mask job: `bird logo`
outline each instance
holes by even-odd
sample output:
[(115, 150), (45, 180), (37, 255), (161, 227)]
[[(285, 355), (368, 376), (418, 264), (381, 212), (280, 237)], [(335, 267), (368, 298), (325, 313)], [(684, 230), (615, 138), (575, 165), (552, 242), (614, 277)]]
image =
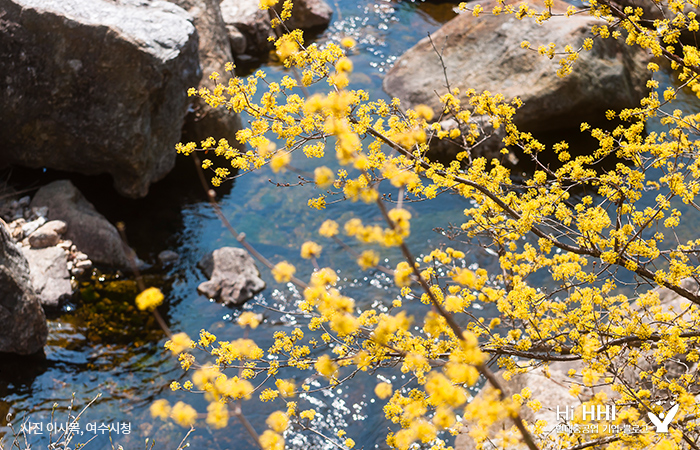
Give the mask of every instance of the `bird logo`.
[(647, 414), (649, 418), (656, 428), (657, 433), (668, 433), (668, 427), (678, 411), (679, 407), (679, 404), (675, 404), (667, 413), (660, 413), (658, 417), (653, 412), (648, 412)]

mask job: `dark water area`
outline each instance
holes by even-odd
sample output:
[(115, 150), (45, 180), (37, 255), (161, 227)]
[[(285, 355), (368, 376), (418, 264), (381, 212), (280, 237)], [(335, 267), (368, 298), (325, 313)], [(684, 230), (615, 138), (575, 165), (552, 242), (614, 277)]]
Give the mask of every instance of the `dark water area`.
[[(3, 356), (0, 365), (0, 435), (12, 436), (4, 416), (12, 412), (12, 425), (18, 430), (23, 422), (44, 424), (43, 434), (30, 434), (30, 443), (44, 449), (50, 439), (46, 423), (66, 421), (71, 400), (77, 412), (97, 396), (101, 395), (80, 417), (80, 432), (71, 445), (95, 437), (87, 449), (112, 449), (107, 433), (87, 431), (90, 424), (116, 424), (121, 433), (112, 433), (112, 440), (126, 449), (144, 448), (145, 439), (156, 440), (156, 449), (176, 449), (187, 430), (172, 423), (151, 418), (148, 409), (153, 400), (184, 401), (204, 413), (207, 405), (201, 395), (170, 391), (169, 383), (190, 378), (163, 347), (166, 337), (150, 315), (136, 310), (132, 303), (138, 289), (128, 275), (97, 275), (91, 283), (84, 284), (66, 312), (49, 320), (50, 334), (44, 357), (32, 360)], [(206, 280), (195, 264), (208, 252), (223, 246), (239, 246), (211, 210), (191, 159), (181, 157), (172, 173), (154, 185), (146, 198), (138, 200), (125, 199), (114, 193), (109, 177), (83, 177), (61, 173), (14, 169), (10, 178), (24, 188), (36, 187), (67, 176), (110, 222), (124, 221), (129, 243), (150, 267), (145, 271), (146, 283), (162, 288), (167, 301), (159, 310), (172, 330), (197, 338), (200, 329), (208, 329), (222, 341), (242, 338), (245, 332), (234, 322), (242, 311), (262, 313), (266, 320), (248, 335), (264, 350), (272, 344), (275, 331), (291, 331), (299, 319), (291, 312), (300, 296), (293, 286), (277, 284), (267, 271), (261, 271), (268, 288), (241, 309), (226, 308), (197, 294), (196, 286)], [(285, 259), (296, 266), (298, 278), (307, 279), (313, 268), (299, 256), (299, 246), (308, 239), (324, 245), (319, 264), (359, 276), (340, 280), (343, 293), (354, 298), (358, 308), (383, 310), (401, 295), (387, 276), (377, 271), (357, 272), (355, 261), (341, 247), (317, 235), (318, 226), (329, 217), (343, 224), (351, 215), (369, 223), (381, 221), (376, 206), (349, 202), (332, 203), (323, 211), (308, 208), (306, 200), (319, 193), (314, 186), (280, 188), (270, 181), (296, 183), (296, 173), (274, 174), (267, 168), (243, 175), (217, 189), (217, 196), (224, 214), (255, 248), (275, 263)], [(369, 91), (371, 97), (388, 99), (381, 89), (382, 77), (398, 56), (450, 18), (457, 3), (361, 0), (328, 1), (334, 9), (333, 23), (315, 42), (336, 42), (351, 36), (358, 44), (351, 55), (354, 66), (350, 87)], [(317, 430), (332, 436), (341, 428), (357, 443), (356, 448), (388, 448), (384, 441), (389, 423), (384, 418), (382, 401), (375, 398), (373, 388), (379, 378), (400, 386), (410, 380), (397, 370), (389, 369), (370, 374), (362, 373), (337, 388), (299, 397), (298, 410), (317, 409)], [(434, 228), (463, 223), (467, 200), (443, 193), (436, 201), (405, 204), (413, 216), (408, 244), (417, 256), (444, 242), (468, 254), (468, 265), (497, 273), (498, 261), (494, 255), (463, 243), (451, 242)], [(188, 441), (194, 449), (251, 449), (256, 447), (240, 424), (232, 418), (223, 430), (210, 429), (201, 419)], [(270, 412), (285, 408), (280, 402), (262, 403), (255, 398), (243, 404), (243, 412), (260, 433)], [(288, 448), (333, 448), (329, 444), (293, 430), (286, 435)], [(288, 72), (270, 60), (259, 66), (240, 66), (239, 73), (265, 70), (270, 81), (280, 79)], [(171, 266), (160, 267), (156, 256), (163, 250), (175, 250), (181, 258)], [(315, 166), (296, 151), (291, 164), (302, 172)], [(296, 376), (299, 383), (307, 376), (312, 389), (322, 386), (310, 373), (296, 374), (282, 372), (280, 378)], [(472, 306), (475, 316), (493, 316), (492, 306), (476, 303)], [(401, 259), (395, 250), (382, 250), (382, 261), (394, 265)], [(419, 325), (426, 309), (421, 303), (407, 307)], [(697, 109), (698, 101), (685, 92), (689, 108)], [(690, 225), (679, 232), (690, 236), (698, 230)], [(532, 169), (524, 163), (516, 169), (525, 174)], [(357, 243), (347, 241), (353, 248), (362, 249)], [(334, 165), (332, 155), (323, 162)], [(305, 329), (307, 337), (319, 336)]]

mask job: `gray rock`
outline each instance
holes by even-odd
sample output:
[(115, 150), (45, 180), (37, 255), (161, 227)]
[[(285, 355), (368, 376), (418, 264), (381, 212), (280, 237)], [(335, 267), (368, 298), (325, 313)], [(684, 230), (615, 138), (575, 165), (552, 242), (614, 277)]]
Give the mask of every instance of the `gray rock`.
[(146, 195), (150, 184), (164, 177), (175, 164), (174, 146), (178, 141), (189, 102), (185, 91), (196, 84), (201, 76), (197, 51), (198, 41), (196, 31), (185, 11), (169, 2), (129, 0), (0, 0), (0, 9), (3, 13), (0, 37), (0, 73), (3, 81), (0, 99), (0, 141), (4, 143), (0, 164), (16, 164), (33, 168), (46, 167), (92, 175), (106, 173), (112, 174), (117, 191), (127, 196), (138, 197)]
[(41, 351), (46, 342), (48, 331), (45, 314), (32, 288), (29, 270), (29, 265), (20, 248), (12, 241), (5, 223), (0, 218), (0, 352), (15, 353), (25, 355), (31, 354)]
[[(525, 104), (516, 112), (515, 121), (522, 131), (544, 131), (579, 127), (581, 122), (599, 122), (605, 119), (605, 111), (637, 106), (647, 90), (645, 86), (649, 77), (646, 68), (647, 56), (641, 51), (615, 39), (596, 40), (592, 51), (582, 51), (571, 75), (561, 78), (556, 75), (559, 57), (550, 60), (534, 51), (521, 48), (521, 41), (528, 39), (534, 48), (554, 42), (561, 51), (568, 43), (577, 49), (586, 37), (591, 37), (591, 25), (604, 23), (590, 16), (554, 17), (541, 27), (532, 20), (519, 20), (513, 15), (486, 15), (476, 18), (469, 14), (461, 14), (447, 23), (431, 36), (435, 45), (442, 50), (448, 78), (452, 88), (459, 88), (462, 104), (469, 105), (464, 93), (471, 88), (479, 92), (487, 90), (493, 93), (502, 93), (508, 101), (518, 95)], [(446, 92), (445, 81), (439, 59), (429, 40), (425, 38), (399, 58), (384, 80), (383, 87), (388, 94), (401, 99), (403, 107), (412, 107), (419, 104), (430, 105), (436, 112), (441, 110), (438, 97)], [(568, 4), (556, 0), (553, 9), (558, 12), (566, 11)], [(483, 4), (485, 11), (494, 6), (494, 2)]]
[(36, 220), (42, 218), (46, 218), (48, 214), (48, 207), (33, 207), (25, 210), (25, 217), (29, 220)]
[(56, 232), (52, 230), (44, 230), (41, 227), (37, 230), (28, 237), (28, 241), (30, 246), (35, 249), (41, 249), (55, 246), (59, 242), (60, 238)]
[(41, 248), (41, 249), (23, 247), (22, 250), (29, 264), (30, 276), (32, 286), (42, 305), (47, 308), (56, 309), (60, 306), (62, 302), (70, 298), (72, 294), (72, 289), (70, 279), (70, 275), (67, 268), (67, 256), (65, 251), (58, 247)]
[(208, 297), (217, 299), (228, 306), (240, 306), (266, 287), (265, 282), (260, 278), (260, 274), (251, 256), (244, 250), (239, 248), (223, 247), (208, 254), (198, 262), (198, 266), (210, 280), (199, 285), (197, 289), (199, 293)]
[(178, 253), (175, 252), (170, 250), (164, 250), (158, 254), (158, 259), (162, 265), (173, 263), (179, 260), (180, 257)]
[(24, 234), (23, 227), (26, 223), (26, 220), (22, 217), (23, 218), (18, 218), (14, 220), (9, 224), (8, 223), (8, 228), (12, 237), (14, 241), (20, 241), (24, 238)]
[[(225, 71), (225, 64), (233, 61), (232, 51), (227, 34), (227, 29), (223, 20), (218, 0), (168, 0), (186, 10), (192, 17), (199, 36), (199, 59), (203, 74), (199, 87), (204, 87), (213, 92), (216, 83), (208, 77), (214, 72), (220, 73), (219, 83), (227, 84), (227, 79), (235, 74)], [(218, 140), (224, 138), (233, 143), (237, 142), (235, 138), (235, 132), (241, 128), (240, 118), (235, 114), (231, 113), (224, 107), (213, 109), (197, 97), (191, 114), (187, 115), (183, 132), (188, 141), (200, 142), (211, 136)]]
[(226, 27), (230, 47), (233, 55), (239, 55), (245, 53), (247, 46), (247, 41), (245, 36), (232, 24), (227, 24)]
[(93, 264), (89, 259), (84, 259), (86, 260), (82, 260), (76, 261), (75, 266), (77, 269), (88, 270), (92, 268)]
[(67, 231), (64, 238), (71, 240), (75, 246), (90, 257), (97, 264), (127, 270), (131, 268), (130, 261), (118, 231), (111, 223), (93, 207), (69, 180), (60, 180), (51, 183), (39, 189), (32, 201), (32, 206), (49, 206), (49, 219), (54, 220), (61, 220), (67, 224)]
[(32, 248), (40, 249), (57, 245), (60, 239), (60, 235), (64, 234), (67, 230), (67, 226), (65, 222), (58, 220), (54, 220), (46, 223), (33, 232), (28, 238), (29, 243)]
[[(284, 22), (289, 29), (301, 29), (305, 30), (313, 28), (327, 27), (331, 20), (333, 11), (329, 4), (322, 0), (295, 0), (293, 3), (292, 14), (291, 18)], [(275, 9), (278, 13), (282, 12), (284, 2), (280, 1), (275, 5)]]
[[(232, 50), (234, 54), (263, 55), (275, 47), (268, 39), (269, 36), (276, 36), (276, 32), (272, 29), (270, 19), (275, 16), (273, 11), (263, 11), (259, 9), (259, 0), (222, 0), (221, 5), (221, 12), (228, 31)], [(292, 15), (285, 23), (290, 30), (298, 28), (304, 30), (328, 26), (332, 16), (332, 9), (324, 0), (295, 0), (293, 4)], [(284, 1), (279, 1), (275, 8), (278, 13), (282, 11)]]
[[(268, 40), (268, 36), (275, 36), (271, 26), (269, 12), (260, 10), (258, 0), (223, 0), (220, 4), (221, 12), (224, 22), (228, 29), (238, 33), (242, 33), (246, 41), (246, 47), (244, 53), (252, 55), (265, 54), (274, 47)], [(234, 35), (231, 39), (238, 39), (238, 36)]]
[(46, 223), (46, 217), (40, 217), (36, 219), (29, 222), (25, 222), (25, 223), (21, 225), (21, 229), (23, 236), (27, 236), (32, 234), (39, 228)]

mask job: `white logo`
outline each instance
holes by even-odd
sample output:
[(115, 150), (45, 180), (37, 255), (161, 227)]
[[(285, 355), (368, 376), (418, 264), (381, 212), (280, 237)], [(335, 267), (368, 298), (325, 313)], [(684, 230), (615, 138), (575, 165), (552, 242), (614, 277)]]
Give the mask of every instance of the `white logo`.
[(647, 414), (652, 423), (655, 425), (657, 433), (668, 433), (668, 427), (678, 411), (679, 407), (679, 404), (675, 404), (666, 414), (662, 413), (657, 417), (657, 416), (651, 412), (648, 412)]

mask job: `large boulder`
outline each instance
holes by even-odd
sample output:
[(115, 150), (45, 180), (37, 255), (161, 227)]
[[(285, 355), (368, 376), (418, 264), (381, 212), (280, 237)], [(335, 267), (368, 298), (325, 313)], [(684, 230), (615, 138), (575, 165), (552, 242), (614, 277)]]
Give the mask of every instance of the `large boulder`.
[[(579, 127), (581, 122), (599, 122), (605, 119), (605, 111), (637, 106), (646, 92), (646, 54), (615, 39), (596, 39), (591, 51), (582, 51), (573, 68), (573, 73), (561, 79), (557, 74), (560, 56), (550, 59), (533, 51), (521, 47), (522, 41), (528, 40), (533, 48), (555, 42), (557, 51), (563, 51), (566, 44), (578, 49), (586, 37), (592, 37), (591, 26), (606, 23), (584, 14), (567, 17), (557, 15), (539, 26), (533, 19), (518, 20), (513, 14), (487, 15), (476, 18), (471, 14), (461, 14), (447, 23), (432, 36), (432, 41), (442, 54), (451, 88), (459, 88), (461, 101), (467, 102), (464, 93), (471, 88), (479, 92), (487, 90), (493, 93), (502, 93), (507, 100), (520, 96), (524, 104), (516, 113), (515, 122), (524, 131), (544, 131)], [(400, 57), (384, 79), (383, 87), (388, 94), (400, 99), (404, 108), (422, 104), (430, 105), (436, 111), (442, 110), (438, 96), (447, 93), (444, 75), (439, 58), (429, 39), (425, 38)], [(569, 5), (559, 0), (554, 1), (553, 12), (564, 12)], [(497, 3), (491, 2), (482, 5), (487, 11)]]
[[(186, 10), (192, 17), (199, 36), (199, 55), (203, 76), (199, 86), (213, 91), (216, 84), (209, 76), (214, 72), (220, 74), (219, 82), (226, 84), (226, 80), (235, 73), (225, 71), (226, 63), (233, 63), (233, 58), (228, 38), (226, 25), (223, 20), (218, 0), (168, 0)], [(225, 137), (230, 142), (235, 142), (235, 132), (241, 128), (240, 118), (223, 107), (217, 108), (212, 108), (199, 98), (196, 98), (194, 107), (191, 113), (187, 115), (184, 130), (184, 140), (199, 142), (211, 136), (218, 140)]]
[(175, 157), (174, 146), (178, 141), (189, 102), (186, 92), (189, 87), (197, 85), (201, 75), (197, 50), (198, 40), (195, 28), (186, 12), (175, 5), (163, 1), (111, 0), (0, 0), (0, 9), (3, 13), (0, 35), (0, 75), (3, 81), (0, 110), (0, 164), (15, 164), (37, 168), (46, 167), (91, 175), (111, 173), (117, 190), (128, 197), (145, 196), (150, 184), (164, 177), (174, 167)]
[(27, 355), (41, 351), (46, 343), (48, 332), (45, 314), (32, 288), (30, 279), (29, 266), (19, 247), (13, 242), (5, 223), (0, 218), (0, 352)]
[(37, 249), (26, 247), (22, 247), (23, 253), (28, 262), (29, 266), (31, 285), (39, 300), (42, 306), (47, 309), (56, 310), (62, 303), (70, 298), (72, 294), (72, 288), (70, 278), (70, 274), (67, 267), (67, 252), (62, 248), (56, 246)]
[(99, 265), (127, 270), (131, 268), (131, 261), (117, 229), (103, 216), (93, 206), (69, 180), (59, 180), (46, 185), (39, 189), (32, 200), (32, 207), (48, 207), (48, 216), (50, 220), (60, 220), (66, 223), (67, 230), (63, 237), (72, 241), (75, 246), (82, 252), (88, 255), (93, 262)]
[(259, 271), (250, 255), (244, 249), (229, 247), (223, 247), (206, 255), (199, 261), (198, 265), (210, 280), (202, 283), (198, 287), (198, 293), (216, 299), (228, 306), (240, 306), (266, 287), (265, 283), (260, 277)]

